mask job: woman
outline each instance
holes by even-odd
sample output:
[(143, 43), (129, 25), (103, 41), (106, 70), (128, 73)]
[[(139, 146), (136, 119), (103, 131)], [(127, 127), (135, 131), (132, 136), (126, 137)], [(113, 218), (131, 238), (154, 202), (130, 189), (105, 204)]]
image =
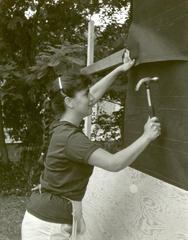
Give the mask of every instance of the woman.
[(51, 136), (44, 164), (44, 170), (40, 178), (41, 191), (36, 191), (32, 193), (22, 224), (22, 240), (45, 240), (49, 239), (53, 240), (62, 239), (60, 240), (76, 239), (77, 234), (80, 235), (85, 231), (85, 224), (82, 212), (82, 200), (85, 194), (88, 182), (95, 166), (114, 172), (119, 171), (130, 165), (147, 146), (152, 141), (160, 135), (160, 124), (156, 118), (149, 119), (145, 125), (143, 134), (133, 143), (128, 147), (112, 154), (104, 149), (101, 144), (91, 141), (82, 131), (80, 124), (85, 116), (91, 115), (92, 107), (104, 94), (114, 81), (118, 74), (129, 70), (134, 65), (134, 60), (131, 61), (128, 50), (125, 55), (125, 63), (118, 67), (92, 86), (91, 87), (87, 77), (79, 75), (70, 77), (66, 79), (58, 78), (57, 82), (58, 89), (54, 94), (51, 99), (53, 109), (60, 113), (60, 119), (53, 123), (51, 130)]

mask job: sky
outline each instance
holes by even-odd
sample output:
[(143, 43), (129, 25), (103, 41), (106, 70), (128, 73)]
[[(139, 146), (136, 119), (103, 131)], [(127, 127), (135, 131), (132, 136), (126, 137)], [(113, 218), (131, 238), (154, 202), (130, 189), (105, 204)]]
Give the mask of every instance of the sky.
[[(105, 18), (103, 13), (106, 13), (104, 12), (109, 11), (109, 7), (107, 5), (105, 8), (101, 8), (100, 12), (99, 13), (95, 13), (92, 17), (92, 19), (95, 23), (95, 26), (97, 26), (101, 27), (101, 31), (104, 30), (107, 25), (110, 24), (110, 20), (109, 20), (108, 16), (105, 16)], [(130, 6), (131, 5), (127, 5), (126, 7), (121, 8), (121, 10), (119, 11), (114, 12), (113, 17), (113, 19), (117, 21), (118, 24), (124, 24), (128, 17), (128, 13)], [(35, 13), (35, 11), (32, 11), (30, 7), (25, 13), (26, 18), (28, 18), (32, 17)]]
[[(99, 13), (95, 13), (92, 17), (92, 19), (95, 23), (96, 26), (99, 26), (103, 28), (101, 29), (105, 29), (106, 25), (110, 22), (109, 18), (106, 16), (107, 17), (103, 17), (103, 12), (108, 11), (109, 9), (109, 7), (104, 7), (106, 8), (102, 8)], [(128, 12), (130, 8), (130, 5), (127, 5), (127, 7), (120, 8), (122, 9), (119, 11), (118, 10), (113, 14), (113, 18), (117, 21), (118, 24), (124, 24), (128, 18)]]

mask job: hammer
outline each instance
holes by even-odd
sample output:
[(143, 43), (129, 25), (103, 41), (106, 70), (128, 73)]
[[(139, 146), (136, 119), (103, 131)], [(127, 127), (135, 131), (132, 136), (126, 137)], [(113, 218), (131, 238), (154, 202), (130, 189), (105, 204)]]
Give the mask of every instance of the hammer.
[(135, 90), (138, 91), (143, 83), (145, 84), (147, 96), (148, 105), (149, 113), (150, 118), (154, 116), (155, 115), (154, 108), (152, 104), (151, 97), (150, 82), (153, 82), (158, 81), (159, 78), (157, 77), (147, 77), (145, 78), (144, 78), (138, 81), (137, 85), (136, 86)]

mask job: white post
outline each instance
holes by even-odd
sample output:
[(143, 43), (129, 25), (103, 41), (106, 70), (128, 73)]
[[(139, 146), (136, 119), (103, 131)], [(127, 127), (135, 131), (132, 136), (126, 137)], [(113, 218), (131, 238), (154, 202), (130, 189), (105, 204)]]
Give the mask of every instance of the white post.
[[(87, 66), (91, 65), (92, 63), (93, 65), (94, 59), (94, 21), (90, 19), (88, 23), (88, 38), (87, 45), (88, 43), (87, 48)], [(84, 130), (85, 134), (90, 138), (91, 134), (91, 115), (90, 115), (86, 117), (85, 116), (85, 121)]]

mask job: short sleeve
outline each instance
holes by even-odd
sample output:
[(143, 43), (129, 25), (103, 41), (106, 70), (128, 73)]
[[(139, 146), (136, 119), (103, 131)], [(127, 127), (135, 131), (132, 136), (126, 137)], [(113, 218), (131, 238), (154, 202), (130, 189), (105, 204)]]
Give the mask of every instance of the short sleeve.
[(75, 132), (68, 137), (65, 148), (65, 152), (68, 159), (82, 163), (88, 163), (88, 160), (92, 152), (93, 153), (96, 149), (101, 148), (102, 148), (102, 145), (93, 141), (90, 140), (84, 133), (80, 132)]

